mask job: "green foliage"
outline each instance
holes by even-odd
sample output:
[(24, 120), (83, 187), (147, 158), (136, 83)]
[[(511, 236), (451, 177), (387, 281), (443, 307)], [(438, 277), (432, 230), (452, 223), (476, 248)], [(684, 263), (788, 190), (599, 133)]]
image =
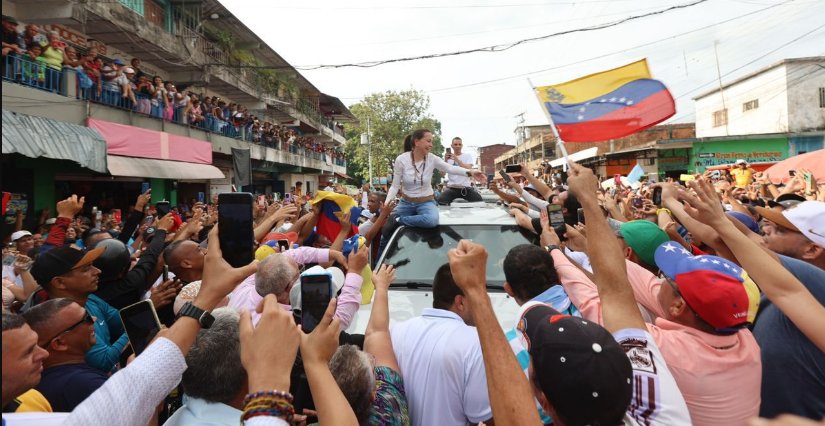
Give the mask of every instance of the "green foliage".
[(234, 50), (235, 42), (232, 33), (228, 31), (218, 29), (207, 22), (205, 22), (203, 26), (204, 30), (212, 41), (220, 48), (225, 51), (230, 51)]
[[(361, 124), (345, 126), (347, 140), (345, 147), (349, 175), (358, 176), (366, 180), (369, 176), (369, 155), (368, 146), (361, 145), (361, 133), (367, 133), (367, 117), (371, 118), (371, 124), (373, 155), (373, 177), (385, 176), (391, 173), (395, 158), (403, 152), (403, 143), (406, 136), (416, 129), (424, 127), (432, 131), (434, 137), (432, 153), (441, 156), (444, 150), (441, 141), (441, 123), (429, 114), (429, 97), (422, 91), (412, 89), (404, 91), (390, 91), (372, 94), (348, 108), (359, 118)], [(433, 179), (433, 183), (441, 181), (437, 171)]]

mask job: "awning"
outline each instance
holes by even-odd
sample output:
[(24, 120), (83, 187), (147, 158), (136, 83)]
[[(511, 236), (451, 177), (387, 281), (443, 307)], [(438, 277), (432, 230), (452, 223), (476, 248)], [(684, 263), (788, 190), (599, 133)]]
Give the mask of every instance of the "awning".
[(88, 169), (101, 173), (107, 173), (107, 143), (100, 133), (93, 129), (75, 124), (71, 124), (52, 119), (16, 113), (2, 109), (2, 154), (17, 153), (32, 158), (44, 157), (61, 160), (71, 160)]
[(127, 176), (151, 178), (172, 179), (188, 179), (193, 180), (216, 179), (225, 179), (224, 174), (218, 168), (211, 165), (152, 159), (108, 155), (108, 165), (109, 173), (114, 176)]
[(656, 146), (649, 146), (647, 147), (641, 147), (623, 150), (622, 151), (608, 152), (603, 154), (603, 155), (608, 156), (614, 156), (637, 152), (648, 151), (656, 150)]
[(339, 177), (343, 179), (346, 179), (349, 180), (353, 178), (344, 173), (335, 172), (334, 174)]
[[(594, 157), (598, 156), (598, 147), (592, 147), (569, 155), (569, 159), (574, 162), (578, 162)], [(550, 161), (550, 167), (560, 167), (564, 165), (564, 158), (561, 158)]]

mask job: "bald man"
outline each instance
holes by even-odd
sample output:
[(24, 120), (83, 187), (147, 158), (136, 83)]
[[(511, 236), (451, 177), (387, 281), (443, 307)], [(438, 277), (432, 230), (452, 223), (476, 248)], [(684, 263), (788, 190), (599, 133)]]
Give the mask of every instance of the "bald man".
[(190, 283), (202, 279), (203, 273), (204, 258), (207, 252), (207, 249), (190, 240), (184, 240), (180, 241), (176, 241), (167, 246), (163, 253), (164, 262), (169, 266), (169, 271), (173, 273), (177, 279), (179, 279), (184, 283)]

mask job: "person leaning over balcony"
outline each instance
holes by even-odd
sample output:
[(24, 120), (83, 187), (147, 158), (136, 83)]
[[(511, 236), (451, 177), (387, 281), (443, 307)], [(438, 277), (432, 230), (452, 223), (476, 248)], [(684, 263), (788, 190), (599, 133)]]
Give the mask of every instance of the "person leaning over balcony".
[(152, 79), (151, 93), (152, 115), (159, 117), (166, 118), (167, 111), (170, 111), (170, 106), (163, 80), (160, 76), (154, 76)]
[(390, 219), (385, 227), (383, 234), (387, 240), (399, 225), (427, 228), (432, 228), (438, 226), (438, 212), (432, 186), (432, 176), (435, 168), (448, 173), (473, 177), (482, 184), (486, 184), (486, 178), (479, 170), (473, 170), (451, 165), (430, 152), (433, 146), (433, 135), (430, 130), (421, 128), (406, 137), (404, 145), (405, 152), (397, 157), (394, 164), (394, 178), (387, 198), (392, 201), (403, 187), (404, 194), (397, 208), (397, 212)]
[(21, 48), (25, 50), (32, 44), (36, 44), (41, 46), (45, 43), (48, 43), (48, 41), (44, 35), (40, 31), (40, 27), (35, 24), (29, 24), (25, 26), (24, 31), (19, 33), (19, 38), (18, 43)]
[(23, 50), (19, 45), (19, 39), (20, 37), (17, 31), (17, 27), (19, 24), (16, 18), (12, 17), (13, 16), (2, 15), (3, 36), (2, 43), (2, 56), (13, 55), (22, 55)]
[(57, 32), (52, 31), (47, 34), (48, 43), (41, 55), (44, 59), (47, 65), (46, 71), (46, 78), (51, 88), (59, 91), (61, 84), (61, 73), (63, 65), (70, 61), (65, 51), (66, 44), (61, 41)]

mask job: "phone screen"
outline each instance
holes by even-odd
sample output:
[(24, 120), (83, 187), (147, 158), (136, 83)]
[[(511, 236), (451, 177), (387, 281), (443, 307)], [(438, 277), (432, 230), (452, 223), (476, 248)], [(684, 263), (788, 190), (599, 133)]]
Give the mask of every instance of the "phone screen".
[(278, 239), (278, 246), (285, 251), (290, 249), (290, 244), (289, 240), (284, 239), (280, 239), (279, 241)]
[(123, 308), (120, 311), (120, 317), (135, 354), (139, 356), (155, 336), (160, 330), (161, 326), (151, 300), (145, 300)]
[(796, 175), (796, 171), (794, 170), (789, 170), (789, 176), (794, 177)]
[(512, 179), (504, 170), (499, 170), (499, 174), (501, 175), (505, 182), (509, 182), (513, 180)]
[(661, 205), (661, 201), (662, 189), (661, 187), (656, 187), (658, 188), (654, 188), (652, 196), (652, 201), (654, 205), (659, 206)]
[(162, 278), (162, 282), (164, 282), (164, 283), (169, 280), (169, 269), (168, 265), (164, 265), (163, 267)]
[(551, 226), (555, 228), (560, 225), (562, 226), (565, 224), (564, 217), (562, 210), (563, 208), (561, 204), (548, 204), (547, 209), (548, 214), (550, 219)]
[(148, 189), (149, 191), (150, 186), (149, 182), (143, 182), (141, 185), (141, 194), (147, 193), (146, 192)]
[(585, 217), (584, 210), (583, 208), (579, 208), (577, 211), (577, 218), (578, 222), (584, 225), (585, 223)]
[(807, 195), (811, 195), (812, 191), (816, 186), (816, 182), (814, 182), (813, 174), (809, 173), (805, 173), (804, 175), (805, 187), (805, 194)]
[(507, 174), (508, 173), (518, 173), (522, 171), (520, 165), (516, 164), (517, 165), (507, 165), (505, 170)]
[(198, 202), (200, 203), (204, 203), (205, 201), (205, 193), (203, 192), (198, 192)]
[(158, 215), (159, 219), (165, 216), (171, 212), (170, 202), (166, 201), (161, 201), (157, 203), (156, 204), (156, 208)]
[(254, 259), (254, 246), (253, 213), (252, 209), (253, 197), (252, 193), (224, 193), (219, 195), (219, 204), (218, 208), (219, 218), (219, 234), (221, 249), (224, 258), (231, 266), (237, 268), (248, 264)]
[(322, 319), (332, 297), (331, 275), (309, 275), (301, 277), (301, 324), (302, 330), (306, 333), (310, 333), (319, 324)]
[(445, 147), (445, 151), (447, 154), (451, 154), (452, 150), (451, 152), (451, 148), (447, 147), (446, 149)]

